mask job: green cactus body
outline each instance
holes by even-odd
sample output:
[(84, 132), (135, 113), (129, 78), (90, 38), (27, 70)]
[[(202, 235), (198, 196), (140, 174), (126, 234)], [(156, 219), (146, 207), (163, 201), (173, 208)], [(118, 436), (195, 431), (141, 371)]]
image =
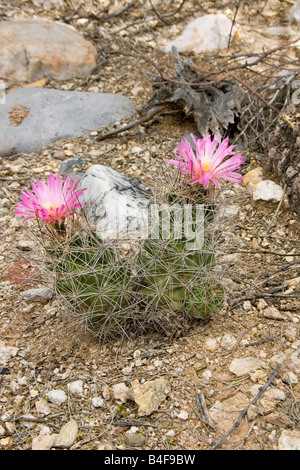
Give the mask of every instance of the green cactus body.
[[(178, 236), (178, 231), (173, 227), (177, 216), (174, 211), (170, 216), (171, 228), (167, 238), (163, 231), (154, 238), (151, 233), (149, 238), (143, 241), (129, 254), (121, 254), (117, 244), (106, 244), (98, 237), (91, 233), (87, 236), (78, 235), (56, 250), (57, 261), (52, 265), (56, 275), (56, 289), (58, 294), (90, 332), (96, 337), (103, 338), (126, 331), (126, 325), (130, 322), (148, 323), (152, 318), (164, 327), (164, 322), (172, 322), (175, 317), (186, 314), (193, 319), (204, 319), (217, 312), (223, 302), (224, 292), (211, 275), (216, 263), (212, 242), (206, 232), (199, 249), (190, 249), (188, 236)], [(206, 206), (205, 211), (205, 226), (209, 226), (214, 218), (212, 207)], [(172, 204), (175, 200), (178, 208), (187, 201), (171, 195), (167, 197), (167, 202)], [(197, 213), (192, 206), (192, 212)], [(195, 228), (192, 224), (193, 234)]]
[(68, 250), (59, 260), (56, 266), (57, 279), (56, 284), (57, 293), (63, 298), (78, 317), (83, 319), (87, 329), (97, 336), (107, 337), (118, 330), (129, 315), (132, 299), (130, 283), (131, 270), (127, 262), (118, 262), (115, 251), (112, 247), (105, 246), (99, 239), (90, 237), (84, 245), (80, 239), (75, 239), (70, 245)]
[(147, 304), (157, 308), (170, 309), (176, 312), (185, 311), (193, 318), (206, 318), (217, 311), (222, 305), (223, 299), (223, 292), (221, 288), (216, 286), (209, 281), (208, 275), (215, 266), (215, 253), (209, 249), (210, 243), (207, 237), (201, 250), (187, 250), (188, 241), (184, 236), (180, 239), (172, 239), (172, 232), (170, 239), (166, 241), (159, 238), (145, 241), (143, 253), (139, 256), (144, 285), (140, 292), (145, 298)]

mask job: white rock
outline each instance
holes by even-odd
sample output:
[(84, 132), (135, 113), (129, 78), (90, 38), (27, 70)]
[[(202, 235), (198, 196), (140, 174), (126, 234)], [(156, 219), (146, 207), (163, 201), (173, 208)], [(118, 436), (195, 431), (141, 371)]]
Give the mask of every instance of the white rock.
[(274, 182), (270, 180), (265, 180), (253, 185), (251, 190), (253, 199), (255, 201), (261, 200), (265, 201), (274, 202), (280, 202), (284, 196), (284, 201), (287, 206), (288, 201), (284, 194), (283, 189), (279, 185)]
[(248, 374), (252, 371), (266, 367), (264, 363), (264, 362), (259, 359), (254, 357), (248, 356), (249, 357), (239, 358), (235, 358), (231, 363), (229, 367), (229, 370), (233, 373), (238, 376), (242, 376), (243, 375)]
[(291, 326), (287, 326), (284, 330), (283, 333), (285, 337), (288, 341), (292, 342), (296, 341), (298, 334), (298, 328), (294, 326), (290, 325)]
[(122, 374), (125, 375), (130, 375), (132, 372), (132, 366), (127, 366), (122, 369)]
[(106, 405), (105, 404), (104, 400), (100, 397), (93, 397), (92, 400), (92, 405), (96, 408), (102, 408)]
[(128, 400), (129, 396), (129, 389), (126, 385), (125, 383), (119, 383), (114, 385), (113, 386), (113, 393), (114, 397), (116, 400), (120, 400), (123, 404), (124, 403)]
[(300, 24), (300, 0), (297, 0), (293, 6), (291, 8), (289, 15), (289, 20), (291, 23), (296, 22), (299, 26)]
[(257, 309), (261, 311), (262, 310), (268, 307), (268, 305), (264, 299), (259, 299), (257, 306)]
[(277, 308), (270, 306), (271, 307), (267, 307), (263, 312), (263, 315), (265, 318), (277, 320), (282, 320), (286, 319), (286, 316), (281, 313)]
[[(196, 19), (187, 25), (180, 36), (166, 45), (165, 50), (166, 52), (170, 52), (173, 46), (180, 52), (192, 51), (198, 53), (207, 51), (209, 52), (214, 50), (227, 48), (228, 44), (229, 36), (232, 25), (232, 21), (223, 14), (209, 14)], [(237, 27), (234, 27), (232, 33), (232, 38), (238, 39)]]
[(206, 380), (210, 380), (212, 376), (212, 372), (208, 369), (202, 373), (202, 377)]
[(183, 410), (179, 412), (177, 416), (178, 416), (179, 419), (183, 420), (187, 420), (189, 416), (187, 411)]
[(297, 375), (293, 372), (291, 371), (287, 371), (283, 378), (283, 380), (284, 382), (289, 384), (296, 385), (298, 383), (298, 379)]
[(135, 352), (134, 350), (133, 357), (136, 359), (140, 358), (141, 354), (141, 351), (140, 350), (136, 350)]
[(173, 429), (169, 431), (164, 435), (171, 438), (174, 438), (176, 434), (174, 430)]
[(66, 393), (62, 390), (58, 389), (54, 390), (52, 390), (47, 393), (48, 400), (52, 403), (57, 406), (59, 406), (66, 402), (67, 401), (67, 397)]
[(61, 429), (58, 435), (55, 440), (54, 446), (58, 448), (68, 448), (72, 446), (75, 442), (77, 438), (78, 432), (78, 427), (77, 422), (73, 419), (72, 419), (64, 425)]
[(205, 346), (206, 348), (209, 352), (213, 352), (217, 350), (219, 346), (218, 341), (214, 338), (207, 338), (206, 342), (205, 340)]
[(39, 399), (41, 400), (36, 401), (35, 406), (37, 411), (41, 416), (45, 416), (51, 413), (51, 409), (47, 402), (44, 398)]
[(278, 441), (278, 450), (300, 450), (300, 431), (298, 430), (284, 430), (281, 434)]
[(142, 384), (136, 379), (131, 382), (132, 387), (131, 394), (132, 399), (139, 405), (138, 412), (139, 416), (150, 415), (152, 412), (157, 410), (162, 402), (166, 399), (166, 397), (170, 394), (171, 388), (169, 381), (163, 377), (155, 379), (152, 381), (145, 382)]
[(2, 341), (0, 341), (0, 365), (4, 365), (8, 362), (7, 361), (13, 357), (15, 357), (18, 352), (19, 348), (10, 346), (6, 346), (4, 342)]
[(220, 345), (225, 349), (229, 350), (233, 348), (236, 343), (236, 339), (235, 336), (229, 333), (225, 333), (227, 334), (224, 334), (221, 340)]
[(41, 430), (38, 436), (34, 437), (32, 440), (32, 450), (50, 450), (52, 447), (54, 443), (56, 436), (55, 434), (51, 434), (51, 433), (50, 429), (46, 426), (44, 426)]
[(78, 380), (68, 384), (68, 387), (67, 387), (70, 394), (73, 395), (82, 396), (83, 394), (83, 382), (82, 380)]
[(80, 183), (82, 188), (87, 188), (79, 200), (87, 203), (85, 207), (87, 217), (95, 224), (98, 235), (104, 239), (114, 239), (119, 238), (131, 240), (135, 238), (146, 238), (149, 228), (149, 205), (148, 192), (139, 181), (125, 176), (110, 168), (102, 165), (92, 165), (86, 172)]
[(248, 300), (244, 302), (243, 305), (243, 309), (246, 311), (251, 311), (252, 307), (252, 305), (250, 301)]
[(270, 27), (266, 29), (265, 28), (264, 34), (268, 36), (269, 37), (277, 37), (288, 38), (293, 35), (293, 31), (290, 27), (286, 26), (287, 27), (281, 26), (276, 26), (274, 27)]

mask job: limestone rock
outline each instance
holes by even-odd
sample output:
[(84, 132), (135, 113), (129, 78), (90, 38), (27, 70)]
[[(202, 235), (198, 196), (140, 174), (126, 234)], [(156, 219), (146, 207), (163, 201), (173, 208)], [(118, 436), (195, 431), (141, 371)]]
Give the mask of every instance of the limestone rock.
[(269, 319), (280, 320), (285, 320), (286, 318), (286, 316), (281, 313), (276, 307), (270, 306), (271, 307), (267, 307), (263, 312), (264, 317)]
[(67, 387), (70, 394), (73, 395), (78, 396), (82, 396), (83, 394), (83, 382), (82, 380), (79, 380), (69, 383)]
[(42, 416), (46, 416), (51, 413), (51, 409), (47, 402), (44, 398), (39, 399), (41, 400), (36, 401), (35, 406), (38, 413)]
[(300, 431), (298, 430), (284, 430), (281, 434), (279, 439), (278, 442), (278, 450), (300, 450)]
[[(238, 392), (235, 396), (231, 397), (230, 400), (224, 400), (222, 401), (218, 400), (213, 404), (209, 410), (209, 416), (211, 420), (217, 431), (223, 434), (227, 432), (232, 426), (238, 418), (241, 412), (248, 404), (247, 398), (242, 393)], [(243, 421), (241, 424), (243, 430), (245, 425)]]
[(38, 436), (34, 437), (32, 441), (32, 450), (50, 450), (52, 447), (54, 443), (56, 437), (55, 434), (51, 434), (51, 433), (50, 429), (46, 426), (44, 426), (41, 430)]
[(61, 429), (58, 435), (55, 440), (54, 446), (57, 448), (68, 448), (72, 446), (75, 442), (77, 438), (78, 432), (78, 427), (77, 422), (73, 419), (72, 419), (64, 425)]
[(95, 46), (90, 42), (85, 40), (81, 34), (73, 27), (64, 23), (52, 21), (45, 19), (14, 19), (0, 22), (0, 59), (1, 77), (15, 82), (34, 82), (46, 76), (56, 80), (66, 80), (77, 77), (85, 78), (96, 65), (96, 58), (97, 52)]
[(158, 378), (154, 380), (146, 382), (141, 384), (137, 379), (131, 382), (132, 388), (132, 398), (139, 405), (138, 412), (139, 416), (149, 415), (158, 409), (160, 405), (166, 398), (169, 394), (171, 390), (170, 384), (167, 379), (163, 378)]
[(120, 383), (113, 385), (113, 393), (115, 400), (119, 400), (123, 403), (124, 403), (128, 400), (129, 396), (130, 398), (129, 389), (124, 382), (122, 383)]
[[(180, 36), (167, 44), (165, 48), (165, 52), (170, 52), (174, 46), (178, 52), (183, 52), (192, 51), (197, 53), (227, 48), (228, 44), (229, 36), (232, 25), (232, 21), (223, 14), (208, 14), (200, 17), (188, 24)], [(234, 27), (232, 33), (232, 38), (238, 39), (237, 27)]]
[(35, 288), (26, 290), (20, 293), (24, 301), (29, 302), (38, 302), (45, 303), (51, 299), (53, 297), (54, 293), (50, 288), (43, 287), (39, 288)]
[[(273, 181), (263, 179), (263, 167), (256, 167), (244, 175), (242, 183), (246, 188), (248, 192), (252, 195), (254, 201), (259, 200), (274, 202), (280, 202), (284, 194), (283, 189), (277, 184)], [(284, 201), (287, 206), (288, 202), (285, 196)]]
[(52, 403), (57, 406), (59, 406), (64, 403), (67, 399), (67, 396), (63, 390), (58, 389), (56, 390), (52, 390), (47, 393), (48, 400)]
[(81, 187), (86, 189), (80, 199), (81, 202), (87, 202), (85, 209), (88, 218), (95, 224), (98, 235), (103, 238), (112, 238), (133, 239), (134, 236), (142, 238), (146, 235), (148, 228), (148, 217), (149, 205), (148, 192), (139, 181), (125, 176), (110, 168), (102, 165), (92, 165), (86, 172), (81, 181)]
[(24, 152), (29, 153), (39, 151), (45, 146), (56, 141), (73, 137), (80, 137), (86, 135), (90, 132), (115, 123), (123, 119), (133, 116), (136, 112), (132, 102), (127, 98), (119, 94), (70, 91), (32, 87), (24, 87), (7, 94), (5, 104), (0, 106), (0, 125), (1, 129), (0, 144), (0, 156), (5, 157)]
[[(286, 398), (285, 392), (275, 387), (267, 389), (258, 402), (259, 408), (261, 414), (266, 414), (270, 413), (274, 411), (279, 401), (284, 401)], [(257, 384), (250, 388), (250, 392), (253, 397), (254, 398), (259, 392), (261, 385)]]
[(288, 38), (291, 36), (293, 36), (293, 31), (290, 27), (286, 26), (273, 26), (275, 27), (270, 27), (265, 30), (264, 33), (267, 36), (273, 38), (275, 37)]
[(229, 367), (229, 370), (233, 373), (238, 376), (241, 376), (249, 373), (254, 370), (260, 369), (265, 367), (264, 363), (260, 359), (253, 357), (250, 356), (242, 358), (237, 358), (232, 361)]
[(98, 408), (104, 408), (105, 404), (104, 400), (100, 397), (96, 396), (98, 397), (93, 397), (92, 399), (92, 403), (93, 407)]
[(13, 357), (17, 354), (19, 349), (16, 347), (4, 345), (6, 344), (2, 341), (0, 341), (0, 365), (5, 365), (7, 361)]
[(294, 22), (300, 25), (300, 0), (297, 0), (293, 6), (291, 8), (289, 15), (289, 20), (292, 24)]
[[(280, 202), (284, 196), (283, 188), (274, 182), (270, 180), (265, 180), (258, 183), (253, 187), (252, 192), (252, 196), (254, 201), (260, 200), (274, 202)], [(287, 199), (286, 202), (287, 204)]]

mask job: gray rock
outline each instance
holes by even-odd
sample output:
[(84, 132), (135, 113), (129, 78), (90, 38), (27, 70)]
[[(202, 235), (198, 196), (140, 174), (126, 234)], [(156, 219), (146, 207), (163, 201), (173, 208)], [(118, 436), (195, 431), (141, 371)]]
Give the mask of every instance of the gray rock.
[(38, 80), (44, 77), (50, 77), (57, 80), (66, 80), (74, 78), (85, 78), (96, 65), (97, 50), (93, 44), (85, 39), (75, 28), (67, 24), (43, 19), (14, 19), (0, 22), (0, 61), (1, 77), (16, 82), (30, 82)]
[(0, 144), (0, 156), (5, 157), (24, 152), (29, 153), (39, 151), (45, 146), (58, 140), (87, 135), (91, 131), (113, 124), (125, 118), (131, 117), (136, 112), (131, 100), (121, 95), (116, 94), (68, 91), (30, 87), (24, 87), (7, 94), (5, 104), (0, 106), (0, 125), (1, 129)]
[(129, 431), (125, 433), (124, 440), (125, 444), (128, 446), (133, 447), (137, 447), (137, 448), (141, 447), (145, 444), (146, 440), (146, 437), (142, 434), (140, 433), (130, 432), (130, 429)]
[(83, 168), (90, 160), (88, 158), (70, 157), (64, 160), (60, 166), (59, 171), (60, 174), (65, 177), (69, 175), (71, 175), (71, 179), (73, 180), (78, 178), (82, 178), (84, 176), (85, 172)]
[(54, 295), (54, 293), (52, 289), (46, 287), (43, 287), (39, 288), (34, 288), (26, 290), (20, 293), (24, 301), (29, 302), (38, 302), (45, 303), (51, 299)]
[(104, 239), (112, 238), (131, 239), (135, 237), (143, 238), (148, 230), (149, 194), (148, 192), (139, 181), (125, 176), (110, 168), (102, 165), (92, 165), (86, 172), (80, 183), (80, 188), (87, 188), (79, 200), (87, 202), (84, 209), (89, 220), (95, 224), (98, 235)]

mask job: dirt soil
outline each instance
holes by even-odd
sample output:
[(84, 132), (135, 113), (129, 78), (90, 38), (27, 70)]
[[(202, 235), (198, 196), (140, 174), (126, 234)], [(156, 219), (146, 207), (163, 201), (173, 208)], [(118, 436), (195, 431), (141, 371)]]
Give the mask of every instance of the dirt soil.
[[(239, 206), (232, 225), (226, 229), (227, 251), (222, 260), (227, 266), (225, 278), (229, 294), (227, 305), (208, 322), (195, 323), (192, 327), (169, 336), (159, 333), (99, 343), (69, 321), (55, 298), (45, 304), (37, 302), (26, 303), (20, 294), (28, 288), (48, 285), (35, 266), (41, 255), (37, 247), (31, 244), (31, 224), (24, 224), (14, 216), (14, 205), (22, 188), (28, 188), (34, 178), (45, 179), (51, 172), (57, 171), (63, 159), (71, 156), (88, 157), (91, 164), (100, 163), (143, 181), (146, 186), (157, 180), (164, 158), (171, 154), (185, 132), (195, 132), (194, 122), (178, 115), (162, 116), (151, 122), (101, 141), (94, 141), (97, 133), (81, 138), (57, 142), (34, 154), (21, 154), (9, 159), (0, 158), (2, 193), (0, 204), (1, 215), (0, 278), (0, 340), (7, 346), (17, 347), (19, 352), (0, 369), (0, 424), (4, 430), (0, 438), (1, 449), (31, 449), (33, 439), (45, 424), (57, 433), (72, 417), (76, 420), (79, 429), (77, 438), (71, 449), (207, 450), (227, 432), (253, 398), (253, 386), (264, 386), (279, 362), (282, 368), (268, 389), (278, 389), (284, 394), (267, 409), (258, 403), (253, 414), (247, 413), (239, 425), (217, 448), (225, 450), (276, 450), (282, 430), (300, 430), (299, 404), (300, 384), (287, 378), (287, 372), (299, 370), (299, 361), (295, 356), (299, 347), (299, 322), (300, 318), (299, 283), (293, 287), (287, 281), (299, 276), (299, 220), (291, 206), (282, 206), (270, 228), (278, 204), (251, 200), (251, 196), (243, 187), (234, 190), (232, 204)], [(129, 2), (85, 2), (78, 15), (76, 1), (53, 2), (54, 7), (48, 12), (39, 6), (43, 2), (10, 0), (0, 7), (0, 15), (6, 18), (39, 16), (69, 22), (98, 47), (100, 67), (85, 80), (63, 82), (49, 81), (45, 86), (53, 88), (118, 93), (128, 96), (137, 108), (145, 104), (153, 95), (151, 74), (157, 74), (155, 64), (171, 76), (173, 63), (160, 50), (168, 40), (177, 36), (190, 21), (205, 13), (223, 12), (233, 19), (236, 2), (187, 0), (178, 14), (161, 17), (175, 10), (181, 2), (145, 2), (138, 1), (119, 15), (113, 15)], [(286, 25), (292, 1), (242, 1), (236, 21), (240, 28), (240, 42), (232, 46), (231, 52), (250, 51), (259, 53), (285, 42), (284, 38), (265, 37), (266, 27)], [(144, 382), (165, 376), (171, 384), (171, 393), (151, 416), (138, 417), (137, 404), (131, 401), (122, 404), (113, 398), (112, 385), (124, 382), (129, 385), (134, 378)], [(49, 402), (50, 413), (45, 416), (38, 414), (35, 404), (53, 389), (63, 389), (69, 399), (59, 407)], [(260, 369), (237, 376), (229, 369), (233, 360), (250, 356), (262, 360), (264, 365)], [(215, 420), (213, 428), (204, 421), (197, 405), (200, 394), (204, 395), (208, 412), (213, 409)], [(243, 168), (243, 174), (259, 165), (261, 156), (253, 149), (248, 149), (250, 158)], [(143, 437), (137, 447), (126, 438), (126, 432), (135, 425)], [(68, 384), (82, 379), (84, 391), (78, 395), (69, 394)], [(265, 314), (267, 306), (276, 308), (281, 315), (277, 318)], [(103, 407), (97, 408), (92, 405), (92, 397), (104, 397)], [(32, 420), (26, 422), (23, 417), (29, 414)]]

